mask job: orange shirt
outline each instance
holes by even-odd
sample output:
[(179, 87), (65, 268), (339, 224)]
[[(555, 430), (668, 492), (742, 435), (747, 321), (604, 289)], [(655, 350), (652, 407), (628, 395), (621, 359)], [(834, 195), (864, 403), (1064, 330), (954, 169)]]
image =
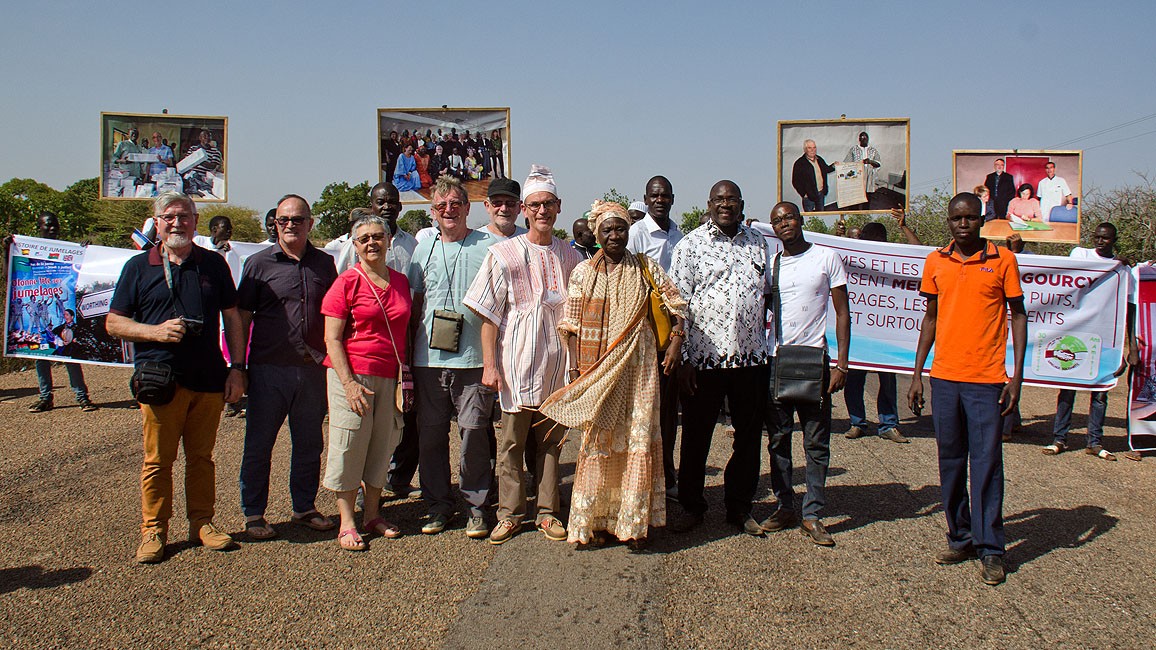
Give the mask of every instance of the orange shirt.
[(926, 257), (920, 292), (923, 296), (937, 298), (938, 305), (933, 361), (930, 375), (936, 379), (972, 383), (1001, 384), (1008, 380), (1005, 363), (1008, 334), (1007, 300), (1023, 297), (1015, 255), (988, 242), (982, 251), (964, 260), (953, 244), (932, 252)]

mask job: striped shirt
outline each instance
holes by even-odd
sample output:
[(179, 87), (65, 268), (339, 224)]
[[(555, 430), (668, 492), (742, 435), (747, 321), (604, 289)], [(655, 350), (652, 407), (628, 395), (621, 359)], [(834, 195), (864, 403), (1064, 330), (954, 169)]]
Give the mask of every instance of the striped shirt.
[(557, 324), (564, 318), (569, 275), (581, 260), (580, 255), (563, 241), (554, 238), (549, 246), (535, 245), (522, 235), (493, 244), (462, 303), (499, 328), (498, 367), (502, 380), (500, 403), (503, 411), (512, 413), (524, 408), (537, 407), (552, 393), (566, 384), (567, 354), (557, 333)]

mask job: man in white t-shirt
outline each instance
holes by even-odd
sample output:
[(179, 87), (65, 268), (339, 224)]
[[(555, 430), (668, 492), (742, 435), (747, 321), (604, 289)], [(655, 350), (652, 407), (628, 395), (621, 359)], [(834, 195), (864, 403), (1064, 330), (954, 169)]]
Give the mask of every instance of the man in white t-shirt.
[[(1115, 461), (1116, 456), (1102, 447), (1103, 427), (1107, 406), (1107, 391), (1090, 392), (1090, 402), (1085, 453), (1104, 460)], [(1076, 394), (1075, 390), (1059, 390), (1053, 428), (1053, 442), (1042, 449), (1044, 455), (1056, 455), (1068, 449), (1066, 439), (1069, 431)], [(1070, 257), (1082, 259), (1117, 260), (1114, 249), (1117, 239), (1117, 229), (1112, 223), (1100, 223), (1094, 232), (1093, 238), (1094, 248), (1075, 247), (1070, 253)], [(1135, 275), (1128, 273), (1128, 300), (1126, 320), (1126, 328), (1129, 351), (1127, 356), (1117, 371), (1115, 376), (1121, 376), (1128, 366), (1139, 363), (1139, 354), (1133, 338), (1136, 307)]]
[(797, 414), (803, 434), (803, 445), (806, 457), (806, 491), (802, 505), (802, 531), (817, 545), (832, 546), (836, 543), (820, 521), (820, 513), (826, 502), (825, 485), (830, 456), (831, 402), (830, 396), (844, 387), (848, 370), (850, 318), (846, 273), (842, 262), (834, 251), (816, 246), (805, 240), (802, 219), (798, 206), (789, 202), (780, 202), (770, 212), (770, 222), (784, 249), (775, 259), (778, 269), (772, 272), (773, 282), (777, 279), (779, 313), (775, 315), (776, 326), (771, 333), (777, 346), (792, 345), (826, 348), (827, 305), (830, 298), (835, 308), (838, 361), (834, 369), (824, 373), (824, 390), (820, 404), (778, 401), (772, 392), (768, 401), (767, 416), (772, 487), (778, 503), (776, 511), (762, 523), (763, 530), (772, 532), (791, 527), (796, 521), (792, 483), (791, 438)]
[(1039, 181), (1037, 193), (1044, 221), (1050, 221), (1051, 210), (1055, 207), (1066, 204), (1066, 197), (1073, 195), (1064, 178), (1056, 176), (1056, 171), (1054, 162), (1048, 162), (1045, 167), (1047, 177)]

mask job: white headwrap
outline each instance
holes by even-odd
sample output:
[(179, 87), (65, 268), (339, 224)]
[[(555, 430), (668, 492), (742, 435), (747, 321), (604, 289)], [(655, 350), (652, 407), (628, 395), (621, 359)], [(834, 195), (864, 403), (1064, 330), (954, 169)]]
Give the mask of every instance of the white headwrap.
[(635, 201), (630, 204), (628, 209), (632, 211), (638, 211), (647, 214), (648, 212), (647, 208), (644, 202), (640, 201)]
[(556, 199), (558, 195), (557, 187), (551, 170), (547, 167), (539, 165), (532, 165), (530, 173), (522, 187), (522, 200), (535, 193), (544, 191), (551, 193)]

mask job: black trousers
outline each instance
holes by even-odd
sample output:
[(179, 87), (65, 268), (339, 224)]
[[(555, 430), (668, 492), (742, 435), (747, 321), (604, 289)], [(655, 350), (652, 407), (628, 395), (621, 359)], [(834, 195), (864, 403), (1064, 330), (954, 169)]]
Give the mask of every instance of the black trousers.
[(694, 395), (682, 394), (683, 430), (679, 471), (679, 502), (686, 511), (693, 514), (702, 514), (708, 509), (704, 490), (706, 467), (714, 429), (725, 397), (728, 403), (735, 432), (731, 456), (724, 472), (724, 499), (728, 516), (748, 515), (758, 484), (761, 453), (761, 435), (765, 413), (769, 373), (767, 365), (744, 368), (697, 370), (697, 389)]
[(410, 486), (418, 467), (419, 456), (418, 433), (416, 418), (416, 409), (412, 409), (410, 412), (403, 414), (404, 426), (401, 439), (392, 456), (388, 478), (388, 482), (395, 490)]

